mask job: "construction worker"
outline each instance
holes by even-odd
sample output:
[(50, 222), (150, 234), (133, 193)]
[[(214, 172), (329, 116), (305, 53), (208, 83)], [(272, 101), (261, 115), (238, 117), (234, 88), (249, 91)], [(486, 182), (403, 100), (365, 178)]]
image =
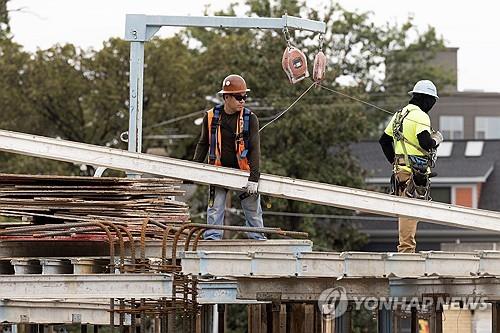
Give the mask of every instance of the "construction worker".
[[(421, 199), (430, 200), (430, 184), (429, 180), (430, 170), (435, 161), (435, 148), (444, 140), (440, 132), (432, 130), (428, 113), (439, 98), (436, 87), (431, 80), (421, 80), (416, 83), (413, 90), (408, 93), (412, 96), (407, 106), (395, 113), (379, 140), (382, 149), (387, 159), (393, 166), (393, 175), (391, 179), (391, 192), (396, 195)], [(399, 217), (399, 239), (398, 252), (414, 253), (416, 246), (415, 236), (417, 225), (417, 220), (406, 217)]]
[[(259, 123), (257, 116), (245, 107), (248, 89), (245, 81), (241, 76), (233, 74), (226, 77), (222, 83), (222, 88), (219, 92), (223, 99), (223, 104), (218, 105), (206, 112), (203, 121), (201, 135), (195, 151), (194, 162), (204, 162), (208, 151), (208, 163), (215, 165), (249, 171), (248, 183), (238, 194), (248, 227), (263, 227), (262, 210), (258, 192), (260, 153)], [(212, 225), (223, 225), (225, 212), (226, 200), (228, 190), (222, 187), (210, 186), (209, 191), (209, 202), (207, 210), (207, 224)], [(222, 239), (223, 231), (211, 229), (204, 232), (204, 239), (215, 240)], [(262, 233), (248, 233), (249, 238), (260, 240), (266, 239)]]

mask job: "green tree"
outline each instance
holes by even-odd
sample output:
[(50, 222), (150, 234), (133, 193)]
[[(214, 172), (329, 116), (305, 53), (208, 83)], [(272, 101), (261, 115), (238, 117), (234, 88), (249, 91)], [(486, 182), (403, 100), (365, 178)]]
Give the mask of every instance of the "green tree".
[[(196, 56), (196, 51), (189, 48), (181, 35), (177, 35), (171, 38), (165, 39), (155, 38), (150, 42), (146, 44), (145, 58), (144, 107), (144, 128), (143, 132), (145, 136), (144, 149), (160, 145), (165, 148), (170, 156), (186, 159), (192, 158), (192, 150), (199, 134), (199, 128), (193, 122), (194, 118), (184, 119), (185, 115), (198, 111), (202, 111), (206, 106), (205, 96), (197, 94), (196, 88), (199, 78), (196, 74), (198, 64), (195, 60)], [(148, 135), (177, 135), (175, 134), (190, 135), (191, 139), (151, 141), (146, 139)], [(180, 118), (179, 122), (174, 120)]]
[(9, 15), (7, 7), (8, 0), (0, 0), (0, 40), (8, 38), (10, 35), (10, 28)]

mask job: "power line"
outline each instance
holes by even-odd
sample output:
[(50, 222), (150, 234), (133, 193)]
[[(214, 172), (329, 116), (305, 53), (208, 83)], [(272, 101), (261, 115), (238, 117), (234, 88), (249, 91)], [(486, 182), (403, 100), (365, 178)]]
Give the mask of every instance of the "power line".
[[(377, 106), (373, 104), (362, 100), (344, 93), (338, 91), (327, 87), (323, 85), (319, 84), (318, 85), (318, 86), (331, 92), (335, 93), (344, 97), (349, 98), (356, 101), (372, 107), (383, 112), (387, 113), (391, 115), (394, 115), (395, 113), (382, 108)], [(430, 127), (429, 124), (425, 124), (414, 120), (409, 118), (404, 119), (406, 120), (423, 126)]]
[(181, 116), (170, 119), (167, 120), (147, 127), (144, 129), (149, 129), (158, 127), (176, 122), (180, 120), (182, 120), (190, 118), (200, 114), (202, 114), (207, 111), (205, 110), (200, 110), (202, 111), (198, 111), (194, 112)]
[(301, 95), (284, 110), (279, 113), (270, 121), (263, 126), (259, 131), (260, 132), (269, 125), (280, 118), (280, 117), (292, 108), (303, 96), (309, 92), (312, 87), (317, 83), (313, 82)]

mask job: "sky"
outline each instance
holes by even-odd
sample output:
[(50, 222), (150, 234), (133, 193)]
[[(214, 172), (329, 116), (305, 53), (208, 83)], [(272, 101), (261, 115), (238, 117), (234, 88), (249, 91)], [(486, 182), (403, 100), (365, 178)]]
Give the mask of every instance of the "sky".
[[(348, 10), (369, 11), (373, 12), (372, 18), (377, 24), (403, 22), (411, 15), (421, 32), (429, 26), (435, 27), (438, 34), (444, 37), (447, 47), (458, 47), (458, 90), (475, 90), (500, 92), (500, 33), (497, 25), (500, 2), (496, 0), (454, 1), (419, 0), (418, 2), (405, 0), (340, 0), (339, 3)], [(183, 0), (179, 1), (167, 0), (29, 0), (10, 0), (9, 7), (11, 11), (11, 26), (15, 41), (21, 44), (29, 51), (47, 48), (57, 43), (71, 43), (81, 47), (99, 49), (104, 41), (112, 37), (124, 37), (125, 14), (176, 15), (202, 15), (207, 4), (214, 10), (223, 9), (236, 0)], [(327, 0), (307, 0), (307, 5), (321, 8)], [(162, 35), (168, 35), (176, 32), (175, 28), (163, 28)]]

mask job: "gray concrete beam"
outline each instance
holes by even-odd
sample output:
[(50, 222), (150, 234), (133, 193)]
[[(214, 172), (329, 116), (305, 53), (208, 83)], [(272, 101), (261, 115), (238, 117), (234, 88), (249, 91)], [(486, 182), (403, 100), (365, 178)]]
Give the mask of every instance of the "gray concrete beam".
[(488, 300), (500, 300), (500, 279), (495, 277), (452, 278), (426, 277), (428, 278), (406, 279), (392, 279), (389, 281), (390, 295), (394, 297), (422, 297), (422, 295), (448, 295), (451, 297), (474, 297), (478, 298), (482, 297)]
[[(50, 241), (37, 240), (35, 247), (33, 241), (0, 241), (0, 258), (29, 257), (43, 257), (47, 258), (54, 257), (64, 258), (75, 257), (96, 257), (109, 256), (109, 248), (108, 244), (104, 242), (88, 241)], [(208, 251), (252, 252), (298, 253), (307, 253), (312, 251), (313, 242), (309, 240), (281, 239), (262, 241), (258, 241), (244, 239), (240, 240), (200, 241), (197, 250)], [(146, 241), (145, 256), (148, 258), (161, 258), (162, 250), (162, 241)], [(167, 247), (167, 258), (171, 258), (172, 249), (169, 241)], [(130, 256), (130, 248), (126, 245), (126, 256)], [(183, 246), (179, 246), (177, 253), (179, 255), (183, 250)], [(115, 253), (119, 254), (120, 248), (117, 244)]]
[(77, 275), (47, 275), (31, 274), (29, 275), (15, 275), (1, 276), (0, 281), (0, 299), (26, 299), (30, 300), (39, 299), (76, 299), (129, 298), (152, 298), (171, 297), (172, 293), (172, 279), (170, 275), (164, 274), (99, 274)]
[(327, 289), (337, 287), (342, 287), (346, 289), (347, 297), (362, 297), (366, 296), (381, 297), (389, 297), (389, 284), (387, 279), (350, 279), (320, 278), (238, 278), (238, 299), (245, 299), (267, 301), (279, 300), (284, 301), (316, 301), (321, 293)]
[[(109, 325), (110, 321), (109, 306), (109, 302), (91, 302), (83, 300), (73, 301), (52, 301), (48, 300), (34, 301), (12, 300), (0, 300), (0, 321), (12, 323), (30, 323), (47, 324), (58, 323), (65, 324), (88, 323), (99, 325)], [(130, 316), (125, 315), (125, 325), (130, 325)], [(115, 324), (119, 325), (119, 314), (114, 315)]]

